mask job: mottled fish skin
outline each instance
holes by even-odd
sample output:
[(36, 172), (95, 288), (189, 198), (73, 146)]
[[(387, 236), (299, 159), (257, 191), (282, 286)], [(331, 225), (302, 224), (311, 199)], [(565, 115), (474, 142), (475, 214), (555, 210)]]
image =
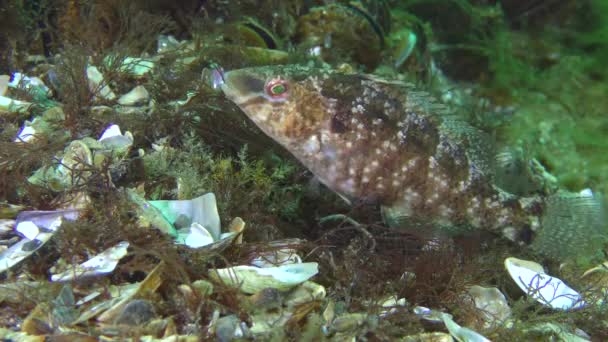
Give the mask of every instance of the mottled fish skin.
[(485, 152), (486, 139), (482, 133), (458, 120), (444, 107), (410, 85), (399, 82), (384, 81), (367, 75), (347, 74), (325, 69), (289, 65), (240, 69), (225, 73), (222, 88), (227, 97), (239, 106), (246, 115), (268, 135), (282, 145), (317, 176), (327, 187), (349, 199), (378, 202), (397, 214), (442, 224), (466, 224), (504, 233), (514, 240), (538, 224), (537, 217), (542, 209), (539, 201), (530, 200), (525, 203), (493, 185), (491, 169), (486, 161), (490, 154)]

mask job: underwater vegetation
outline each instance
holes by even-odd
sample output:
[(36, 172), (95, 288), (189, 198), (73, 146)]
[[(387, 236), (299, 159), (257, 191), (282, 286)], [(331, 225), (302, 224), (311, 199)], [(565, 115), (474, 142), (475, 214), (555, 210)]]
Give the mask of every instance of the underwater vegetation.
[(363, 340), (444, 341), (608, 340), (605, 195), (608, 191), (607, 93), (608, 4), (601, 0), (337, 0), (141, 1), (97, 0), (0, 0), (0, 337), (7, 340), (164, 341), (234, 340), (303, 341)]

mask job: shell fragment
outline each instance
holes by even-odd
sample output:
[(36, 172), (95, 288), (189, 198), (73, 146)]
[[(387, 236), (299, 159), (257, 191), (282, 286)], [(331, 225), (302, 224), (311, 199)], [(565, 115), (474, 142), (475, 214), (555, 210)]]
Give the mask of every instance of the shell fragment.
[(309, 263), (291, 264), (276, 267), (262, 268), (244, 265), (221, 269), (211, 270), (210, 275), (214, 278), (232, 286), (239, 287), (243, 292), (252, 294), (269, 287), (284, 291), (304, 282), (318, 273), (318, 264), (315, 262), (307, 262)]
[(132, 134), (128, 131), (123, 135), (118, 125), (111, 125), (104, 131), (98, 141), (104, 145), (104, 147), (111, 149), (126, 149), (130, 147), (133, 143), (133, 138)]
[(175, 224), (181, 216), (189, 219), (191, 223), (195, 222), (199, 224), (209, 231), (214, 240), (219, 240), (221, 231), (219, 214), (217, 210), (216, 199), (214, 193), (208, 193), (204, 195), (190, 200), (170, 200), (148, 201), (151, 205), (159, 210), (168, 222)]
[(102, 275), (110, 273), (115, 269), (119, 261), (127, 254), (127, 250), (129, 246), (129, 242), (123, 241), (115, 246), (107, 249), (101, 253), (74, 268), (58, 274), (51, 275), (51, 281), (68, 281), (89, 276)]
[(97, 67), (93, 66), (88, 66), (86, 70), (88, 81), (90, 91), (104, 99), (109, 100), (114, 100), (116, 97), (115, 93), (112, 90), (107, 83), (107, 80), (104, 80), (104, 77)]
[(545, 273), (541, 265), (533, 262), (510, 257), (506, 259), (504, 263), (507, 270), (513, 279), (520, 288), (530, 296), (539, 302), (554, 309), (563, 310), (578, 309), (584, 307), (586, 304), (579, 293), (572, 289), (561, 280)]
[[(198, 223), (194, 222), (190, 227), (188, 234), (184, 238), (184, 244), (192, 248), (196, 248), (206, 246), (211, 244), (215, 241), (207, 229)], [(178, 233), (178, 241), (180, 236)]]
[(475, 307), (479, 310), (479, 316), (484, 322), (484, 326), (487, 328), (504, 324), (508, 320), (511, 315), (511, 310), (505, 297), (497, 288), (493, 287), (488, 288), (476, 285), (468, 289), (468, 294), (474, 303)]
[(48, 242), (60, 225), (63, 219), (72, 220), (76, 220), (78, 216), (78, 211), (74, 210), (61, 210), (59, 211), (35, 211), (23, 212), (18, 215), (16, 220), (15, 229), (26, 237), (0, 253), (0, 273), (8, 270), (27, 258), (35, 252), (47, 242)]
[(149, 100), (150, 96), (147, 90), (142, 85), (138, 85), (130, 91), (119, 98), (117, 102), (121, 105), (126, 106), (134, 106), (141, 105), (145, 103)]

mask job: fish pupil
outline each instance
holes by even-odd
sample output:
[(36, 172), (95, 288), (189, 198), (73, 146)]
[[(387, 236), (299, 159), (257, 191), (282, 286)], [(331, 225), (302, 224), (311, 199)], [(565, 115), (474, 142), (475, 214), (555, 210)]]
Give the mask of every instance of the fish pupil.
[(287, 87), (283, 80), (274, 80), (270, 82), (269, 82), (267, 87), (267, 91), (269, 95), (275, 97), (279, 97), (283, 95), (287, 92)]
[(271, 92), (276, 95), (284, 93), (286, 90), (286, 88), (282, 85), (276, 85), (272, 87)]

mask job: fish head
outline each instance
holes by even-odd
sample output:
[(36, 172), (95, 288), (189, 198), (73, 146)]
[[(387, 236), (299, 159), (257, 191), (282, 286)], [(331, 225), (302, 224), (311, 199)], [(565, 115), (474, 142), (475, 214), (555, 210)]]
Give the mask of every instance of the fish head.
[(300, 66), (284, 66), (258, 67), (239, 69), (221, 73), (221, 80), (217, 83), (228, 99), (235, 103), (264, 133), (288, 148), (300, 144), (320, 129), (326, 123), (327, 115), (327, 101), (322, 95), (312, 69)]

